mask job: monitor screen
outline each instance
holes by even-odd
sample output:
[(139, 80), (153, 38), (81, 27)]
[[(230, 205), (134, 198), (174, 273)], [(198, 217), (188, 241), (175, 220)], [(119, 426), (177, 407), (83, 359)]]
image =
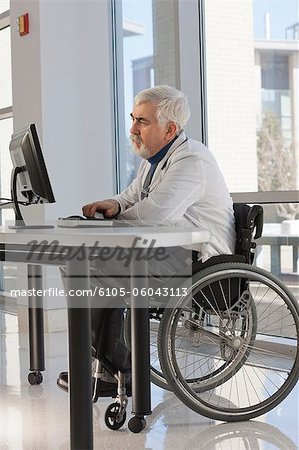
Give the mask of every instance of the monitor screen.
[[(35, 124), (31, 124), (23, 130), (13, 133), (11, 139), (9, 148), (13, 166), (11, 181), (11, 194), (16, 216), (16, 221), (18, 224), (15, 228), (25, 227), (25, 225), (19, 205), (20, 204), (30, 205), (40, 203), (54, 203), (55, 200), (39, 141), (37, 130)], [(26, 198), (26, 202), (18, 200), (18, 192), (17, 185), (22, 195)], [(45, 225), (43, 226), (35, 226), (38, 227), (49, 227)]]
[(43, 156), (35, 124), (31, 124), (26, 128), (20, 131), (13, 133), (10, 145), (10, 153), (13, 165), (14, 168), (19, 170), (17, 181), (20, 191), (29, 203), (43, 203), (45, 202), (54, 203), (55, 200)]

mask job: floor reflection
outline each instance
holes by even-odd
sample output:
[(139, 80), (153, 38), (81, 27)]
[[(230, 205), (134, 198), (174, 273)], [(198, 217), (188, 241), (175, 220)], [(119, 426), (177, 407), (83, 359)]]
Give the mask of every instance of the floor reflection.
[[(181, 450), (185, 449), (214, 450), (257, 450), (286, 450), (298, 448), (298, 388), (293, 390), (286, 400), (267, 414), (254, 421), (234, 423), (220, 423), (197, 414), (181, 403), (172, 393), (152, 386), (152, 415), (147, 417), (147, 427), (141, 434), (131, 434), (126, 425), (119, 431), (108, 430), (104, 421), (106, 408), (111, 403), (111, 399), (100, 399), (94, 406), (94, 449), (135, 450), (147, 449), (160, 450)], [(17, 333), (17, 317), (4, 313), (0, 313), (0, 396), (1, 400), (0, 417), (0, 450), (51, 450), (55, 449), (64, 450), (69, 449), (69, 423), (68, 396), (56, 387), (56, 378), (58, 373), (67, 368), (67, 342), (66, 333), (55, 333), (46, 335), (46, 369), (43, 383), (38, 386), (30, 386), (27, 381), (29, 360), (28, 349), (28, 335)], [(131, 399), (128, 406), (128, 418), (130, 417)]]

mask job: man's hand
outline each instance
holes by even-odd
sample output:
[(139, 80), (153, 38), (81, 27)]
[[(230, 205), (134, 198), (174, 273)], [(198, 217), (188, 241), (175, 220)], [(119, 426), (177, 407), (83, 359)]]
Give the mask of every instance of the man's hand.
[(109, 218), (113, 218), (118, 215), (118, 214), (120, 210), (120, 206), (118, 202), (116, 200), (112, 199), (108, 199), (106, 200), (100, 201), (85, 205), (82, 208), (83, 215), (87, 217), (94, 217), (95, 212), (99, 212), (103, 214), (105, 217)]

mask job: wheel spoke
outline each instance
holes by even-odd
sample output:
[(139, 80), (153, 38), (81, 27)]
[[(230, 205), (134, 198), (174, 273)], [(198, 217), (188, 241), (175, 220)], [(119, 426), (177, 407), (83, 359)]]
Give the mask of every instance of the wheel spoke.
[(159, 331), (158, 342), (159, 356), (163, 371), (175, 393), (188, 406), (202, 414), (220, 420), (244, 420), (256, 417), (268, 411), (282, 400), (294, 386), (298, 378), (299, 368), (298, 344), (299, 312), (295, 299), (279, 280), (264, 271), (245, 264), (229, 264), (207, 268), (194, 276), (191, 296), (179, 300), (174, 310), (169, 310), (163, 315)]

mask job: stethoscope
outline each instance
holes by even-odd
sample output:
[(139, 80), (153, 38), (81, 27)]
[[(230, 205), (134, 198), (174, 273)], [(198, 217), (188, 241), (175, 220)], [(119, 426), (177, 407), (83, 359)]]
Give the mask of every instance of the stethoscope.
[[(143, 187), (141, 191), (141, 198), (142, 200), (147, 197), (148, 197), (150, 189), (151, 184), (149, 184), (146, 189)], [(164, 170), (170, 157), (171, 157), (171, 153), (164, 162), (160, 170)], [(186, 137), (186, 139), (182, 142), (179, 145), (176, 149), (177, 149), (182, 145), (188, 140), (188, 137)], [(153, 171), (152, 178), (154, 174), (154, 172)]]
[[(170, 154), (163, 164), (161, 168), (161, 170), (165, 170), (164, 169), (166, 166), (169, 159), (171, 155), (172, 154)], [(180, 144), (179, 145), (176, 149), (177, 149), (182, 145), (188, 140), (188, 137), (186, 137), (186, 139)]]

